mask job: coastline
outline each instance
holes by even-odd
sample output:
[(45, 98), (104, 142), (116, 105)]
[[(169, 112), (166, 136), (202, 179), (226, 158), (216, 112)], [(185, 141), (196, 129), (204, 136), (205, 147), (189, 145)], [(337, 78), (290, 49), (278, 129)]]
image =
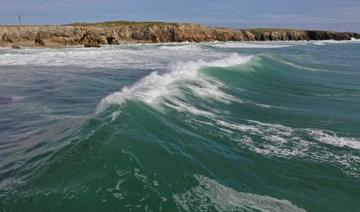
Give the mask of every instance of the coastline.
[(299, 41), (322, 40), (343, 40), (360, 39), (360, 33), (346, 32), (317, 31), (313, 30), (277, 29), (243, 29), (215, 28), (197, 24), (162, 23), (160, 22), (104, 22), (92, 24), (76, 23), (67, 25), (45, 26), (0, 26), (0, 47), (23, 48), (62, 48), (78, 46), (93, 47), (101, 47), (101, 45), (117, 45), (127, 43), (168, 43), (189, 42), (240, 41)]

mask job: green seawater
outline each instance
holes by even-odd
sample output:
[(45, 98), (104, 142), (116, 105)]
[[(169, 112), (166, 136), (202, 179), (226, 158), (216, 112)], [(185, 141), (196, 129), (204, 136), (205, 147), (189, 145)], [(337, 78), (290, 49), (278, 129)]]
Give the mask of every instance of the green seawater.
[(195, 43), (147, 45), (141, 44), (109, 46), (98, 49), (71, 48), (61, 49), (0, 49), (0, 211), (239, 211), (360, 211), (360, 41), (321, 42)]

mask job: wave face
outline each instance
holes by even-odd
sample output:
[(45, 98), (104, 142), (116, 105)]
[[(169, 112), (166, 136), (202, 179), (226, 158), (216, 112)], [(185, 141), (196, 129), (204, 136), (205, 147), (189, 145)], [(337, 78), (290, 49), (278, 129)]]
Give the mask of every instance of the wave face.
[(0, 208), (4, 211), (140, 211), (355, 211), (359, 208), (360, 184), (360, 45), (357, 41), (347, 42), (252, 42), (161, 44), (152, 45), (140, 44), (113, 46), (96, 49), (73, 48), (63, 49), (0, 49)]

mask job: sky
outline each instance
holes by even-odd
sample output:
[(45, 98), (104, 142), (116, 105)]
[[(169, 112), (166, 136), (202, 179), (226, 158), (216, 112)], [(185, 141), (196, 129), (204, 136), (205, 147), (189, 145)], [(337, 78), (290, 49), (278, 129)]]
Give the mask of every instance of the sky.
[(23, 24), (62, 24), (76, 22), (96, 22), (114, 20), (151, 21), (161, 21), (194, 23), (198, 23), (213, 26), (220, 26), (236, 28), (256, 28), (260, 27), (283, 28), (317, 29), (343, 31), (351, 31), (360, 32), (360, 0), (244, 0), (100, 0), (0, 0), (0, 24), (17, 24), (17, 15), (21, 14)]

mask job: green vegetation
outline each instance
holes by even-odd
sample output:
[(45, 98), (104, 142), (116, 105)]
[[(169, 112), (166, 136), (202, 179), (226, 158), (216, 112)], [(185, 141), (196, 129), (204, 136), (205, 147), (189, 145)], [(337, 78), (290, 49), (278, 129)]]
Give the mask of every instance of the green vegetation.
[(149, 25), (170, 24), (174, 24), (176, 23), (158, 22), (150, 22), (148, 21), (144, 22), (126, 21), (105, 21), (107, 22), (89, 23), (83, 22), (79, 22), (67, 24), (64, 26), (84, 26), (103, 27), (119, 27), (130, 26)]
[(301, 31), (303, 30), (290, 29), (286, 29), (270, 28), (257, 28), (253, 29), (245, 29), (247, 30), (254, 33), (272, 32), (282, 32), (297, 31)]

